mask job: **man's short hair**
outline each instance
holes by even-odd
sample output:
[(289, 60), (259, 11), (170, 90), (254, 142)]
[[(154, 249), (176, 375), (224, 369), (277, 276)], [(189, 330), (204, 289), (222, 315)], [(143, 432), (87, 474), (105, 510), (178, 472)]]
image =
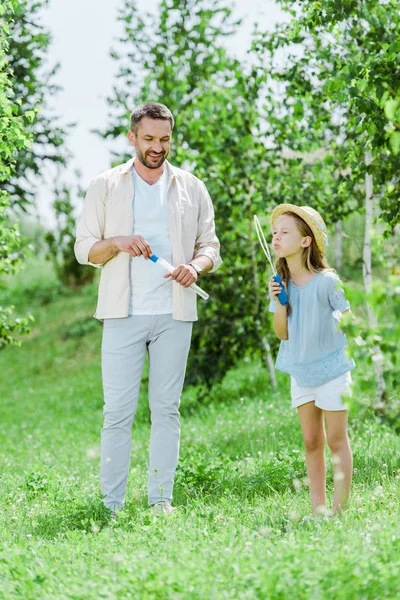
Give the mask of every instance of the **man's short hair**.
[(148, 102), (140, 105), (133, 110), (130, 117), (131, 123), (131, 130), (135, 133), (137, 133), (138, 125), (141, 120), (146, 117), (154, 119), (159, 119), (168, 120), (171, 125), (171, 129), (175, 128), (174, 127), (174, 119), (172, 114), (170, 110), (164, 105), (160, 103), (152, 102)]

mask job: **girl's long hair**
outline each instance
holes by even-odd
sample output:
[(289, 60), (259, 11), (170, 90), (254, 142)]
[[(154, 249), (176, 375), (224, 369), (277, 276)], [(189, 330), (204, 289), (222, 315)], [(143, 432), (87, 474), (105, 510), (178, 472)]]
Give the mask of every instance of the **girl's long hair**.
[[(312, 240), (311, 244), (307, 247), (303, 248), (302, 256), (301, 257), (303, 266), (310, 272), (319, 273), (327, 271), (335, 271), (334, 269), (330, 268), (326, 260), (322, 257), (311, 229), (305, 221), (298, 215), (292, 212), (288, 212), (284, 214), (293, 217), (296, 223), (296, 226), (300, 233), (304, 237), (309, 236)], [(277, 273), (281, 276), (282, 279), (287, 285), (290, 277), (289, 267), (285, 258), (278, 258), (275, 265)], [(291, 311), (289, 297), (289, 303), (287, 309), (287, 314), (289, 315)]]

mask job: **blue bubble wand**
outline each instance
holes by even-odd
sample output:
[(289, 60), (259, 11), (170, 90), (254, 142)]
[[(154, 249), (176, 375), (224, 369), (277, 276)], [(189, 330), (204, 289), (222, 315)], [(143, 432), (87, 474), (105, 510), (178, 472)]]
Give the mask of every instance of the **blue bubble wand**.
[(285, 289), (283, 286), (281, 277), (276, 271), (273, 263), (271, 257), (269, 249), (258, 217), (254, 214), (254, 219), (255, 227), (260, 244), (269, 263), (272, 269), (273, 273), (273, 280), (281, 285), (282, 289), (281, 293), (277, 296), (281, 305), (286, 306), (289, 302), (287, 294)]

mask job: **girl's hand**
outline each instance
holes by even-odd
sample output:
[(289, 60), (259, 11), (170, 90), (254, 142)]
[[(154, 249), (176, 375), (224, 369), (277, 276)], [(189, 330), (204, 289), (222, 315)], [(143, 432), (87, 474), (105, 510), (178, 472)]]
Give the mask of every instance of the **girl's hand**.
[(269, 281), (269, 287), (271, 295), (275, 301), (279, 302), (280, 303), (278, 299), (278, 295), (282, 292), (282, 286), (283, 284), (283, 287), (287, 293), (287, 288), (286, 284), (283, 280), (281, 285), (272, 278)]

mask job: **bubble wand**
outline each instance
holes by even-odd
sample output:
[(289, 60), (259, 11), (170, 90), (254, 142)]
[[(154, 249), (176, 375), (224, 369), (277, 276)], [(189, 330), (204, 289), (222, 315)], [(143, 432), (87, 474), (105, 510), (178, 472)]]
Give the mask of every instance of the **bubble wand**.
[[(167, 271), (171, 273), (175, 268), (163, 258), (153, 254), (149, 258), (153, 263), (157, 263), (161, 266)], [(194, 283), (188, 286), (193, 289), (199, 296), (205, 300), (209, 299), (209, 295), (197, 285)]]
[(285, 289), (283, 286), (281, 276), (277, 273), (273, 264), (268, 246), (258, 217), (254, 214), (254, 219), (255, 227), (257, 234), (259, 242), (270, 265), (272, 269), (273, 273), (273, 280), (281, 285), (282, 289), (281, 293), (277, 296), (281, 305), (286, 306), (288, 303), (288, 297)]

